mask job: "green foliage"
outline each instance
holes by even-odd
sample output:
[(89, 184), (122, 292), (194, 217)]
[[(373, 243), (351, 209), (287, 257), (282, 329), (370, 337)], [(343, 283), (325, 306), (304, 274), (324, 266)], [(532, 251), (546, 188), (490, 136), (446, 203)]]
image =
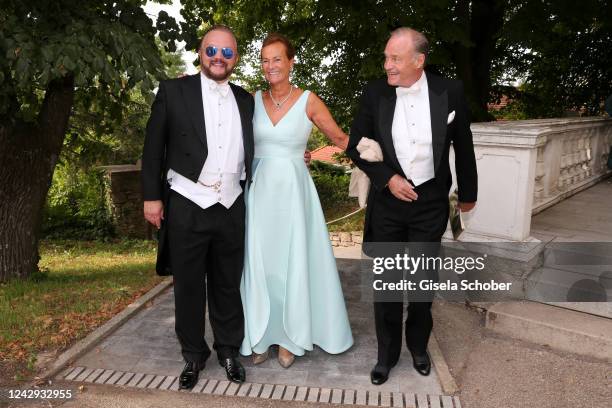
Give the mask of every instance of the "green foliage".
[(162, 61), (166, 77), (171, 78), (176, 78), (184, 74), (187, 70), (184, 62), (182, 58), (181, 54), (183, 50), (178, 50), (174, 52), (166, 51), (160, 41), (158, 45), (161, 53)]
[(108, 186), (104, 170), (93, 168), (84, 169), (79, 168), (70, 163), (62, 162), (56, 166), (51, 187), (49, 191), (44, 213), (42, 228), (43, 234), (49, 238), (76, 239), (100, 239), (109, 237), (113, 235), (110, 204), (107, 198)]
[(578, 7), (574, 1), (564, 0), (549, 2), (533, 2), (525, 1), (515, 1), (512, 17), (506, 25), (500, 42), (500, 48), (504, 50), (503, 68), (508, 76), (520, 79), (523, 84), (516, 98), (518, 106), (512, 109), (520, 109), (528, 118), (562, 116), (566, 110), (584, 110), (586, 114), (594, 115), (603, 114), (602, 103), (612, 92), (612, 17), (612, 3), (606, 0), (583, 0)]
[[(325, 217), (328, 222), (342, 217), (355, 211), (358, 207), (357, 199), (348, 196), (348, 191), (350, 180), (350, 174), (346, 174), (346, 169), (342, 167), (319, 161), (312, 161), (310, 167), (310, 172), (316, 187)], [(352, 216), (327, 226), (330, 231), (359, 231), (363, 229), (364, 212), (362, 211)]]
[(526, 109), (524, 103), (520, 100), (516, 100), (518, 101), (513, 101), (501, 109), (497, 111), (493, 111), (492, 114), (497, 120), (522, 120), (529, 119), (529, 115), (527, 114)]
[[(26, 218), (27, 229), (10, 238), (27, 242), (20, 251), (11, 250), (0, 253), (2, 279), (12, 276), (27, 277), (37, 266), (31, 261), (37, 258), (37, 245), (40, 229), (41, 212), (55, 166), (60, 156), (70, 117), (78, 108), (81, 115), (91, 115), (92, 119), (82, 120), (88, 129), (100, 130), (94, 135), (108, 135), (112, 125), (121, 123), (133, 89), (139, 86), (143, 99), (150, 105), (156, 81), (165, 77), (163, 62), (155, 39), (157, 34), (169, 52), (173, 50), (180, 30), (173, 19), (161, 12), (156, 27), (142, 9), (147, 0), (112, 0), (89, 1), (67, 0), (3, 0), (0, 9), (0, 157), (7, 170), (0, 173), (1, 193), (15, 195), (19, 201), (32, 200), (24, 207), (0, 202), (0, 212), (15, 220)], [(100, 232), (104, 217), (102, 213), (92, 216), (94, 221), (90, 227)], [(69, 209), (78, 216), (95, 213), (90, 207), (81, 202), (82, 209)]]
[(97, 99), (91, 100), (85, 100), (77, 98), (62, 152), (62, 157), (77, 166), (82, 167), (97, 165), (134, 163), (140, 156), (143, 142), (146, 123), (150, 111), (150, 107), (139, 88), (129, 92), (118, 117), (111, 117), (108, 112)]
[(228, 2), (221, 0), (185, 0), (184, 6), (188, 11), (183, 13), (190, 28), (199, 27), (201, 21), (227, 24), (235, 30), (243, 56), (237, 75), (240, 80), (252, 87), (264, 86), (259, 69), (259, 43), (269, 31), (278, 31), (288, 36), (296, 46), (297, 52), (292, 81), (301, 87), (313, 90), (327, 103), (337, 120), (345, 129), (350, 124), (362, 86), (369, 80), (383, 76), (383, 50), (390, 31), (400, 25), (411, 26), (424, 31), (431, 39), (432, 48), (429, 62), (435, 70), (454, 75), (454, 61), (450, 49), (456, 44), (470, 46), (470, 26), (457, 19), (455, 1), (418, 2), (376, 1), (369, 0), (336, 2), (313, 0), (302, 0), (291, 2), (276, 0), (261, 2)]
[(346, 169), (341, 166), (331, 164), (323, 161), (313, 160), (310, 165), (310, 171), (312, 175), (312, 173), (321, 174), (326, 174), (331, 175), (335, 177), (349, 177), (346, 172)]
[[(4, 1), (0, 15), (0, 78), (0, 116), (11, 121), (33, 121), (39, 112), (46, 89), (52, 81), (66, 77), (74, 77), (76, 95), (86, 101), (93, 98), (113, 117), (120, 115), (120, 107), (126, 100), (127, 92), (137, 84), (149, 91), (153, 90), (155, 79), (164, 78), (163, 64), (155, 40), (156, 29), (143, 10), (144, 0), (94, 1), (63, 0), (49, 1), (44, 0), (18, 1)], [(178, 36), (178, 27), (172, 18), (160, 14), (158, 21), (159, 35), (170, 50)]]
[(319, 130), (315, 127), (313, 127), (307, 143), (307, 149), (311, 151), (321, 147), (329, 145), (329, 141), (327, 137)]
[[(61, 154), (59, 164), (56, 168), (46, 204), (42, 228), (44, 235), (55, 238), (84, 238), (91, 239), (106, 238), (113, 235), (109, 203), (104, 199), (107, 193), (103, 172), (95, 168), (102, 165), (135, 163), (141, 156), (146, 124), (150, 111), (150, 105), (145, 96), (152, 93), (148, 90), (137, 86), (126, 94), (127, 98), (121, 106), (120, 114), (114, 118), (98, 99), (78, 94)], [(166, 74), (170, 77), (176, 77), (186, 70), (180, 54), (165, 51), (158, 40)]]
[(348, 188), (350, 180), (350, 175), (346, 174), (346, 170), (342, 167), (333, 165), (323, 162), (315, 160), (311, 162), (310, 169), (311, 176), (315, 184), (322, 206), (325, 210), (355, 201), (348, 197)]
[[(148, 88), (138, 85), (127, 92), (117, 112), (110, 111), (103, 99), (91, 94), (78, 94), (75, 100), (73, 112), (62, 152), (62, 159), (82, 168), (91, 166), (102, 165), (135, 163), (141, 156), (146, 124), (150, 113), (150, 105), (154, 94)], [(156, 41), (162, 58), (165, 77), (177, 77), (185, 71), (185, 66), (178, 52), (169, 52), (164, 50), (161, 42), (158, 38)]]
[(372, 0), (344, 1), (300, 0), (289, 2), (278, 0), (255, 2), (213, 0), (184, 0), (183, 16), (186, 20), (182, 33), (189, 49), (196, 47), (198, 30), (205, 24), (222, 23), (231, 26), (237, 34), (243, 57), (236, 76), (252, 90), (265, 87), (259, 68), (259, 43), (269, 31), (278, 31), (288, 36), (298, 49), (292, 81), (301, 87), (313, 90), (327, 103), (338, 122), (346, 128), (351, 122), (361, 88), (366, 81), (383, 76), (383, 50), (390, 30), (401, 25), (413, 27), (424, 32), (430, 40), (429, 70), (463, 80), (475, 119), (486, 120), (488, 115), (483, 110), (493, 86), (519, 80), (528, 82), (533, 93), (526, 94), (527, 116), (556, 115), (573, 107), (585, 105), (591, 114), (597, 113), (601, 101), (612, 92), (611, 47), (612, 4), (606, 0), (584, 0), (578, 7), (574, 1), (488, 0), (465, 1), (461, 0), (413, 1)]
[(519, 87), (516, 91), (507, 93), (511, 96), (511, 101), (503, 108), (493, 114), (497, 119), (510, 120), (522, 120), (547, 117), (557, 117), (565, 115), (562, 105), (552, 105), (545, 103), (542, 93), (538, 92), (530, 84), (526, 84)]

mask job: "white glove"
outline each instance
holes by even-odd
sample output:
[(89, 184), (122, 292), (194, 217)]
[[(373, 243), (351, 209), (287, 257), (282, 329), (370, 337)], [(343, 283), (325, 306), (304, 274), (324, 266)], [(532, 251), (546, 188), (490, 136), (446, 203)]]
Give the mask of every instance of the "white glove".
[[(367, 202), (367, 198), (370, 186), (370, 181), (366, 174), (358, 168), (355, 167), (352, 172), (349, 187), (349, 196), (358, 198), (360, 208), (364, 208)], [(383, 161), (383, 154), (380, 145), (375, 140), (363, 137), (359, 142), (356, 148), (360, 154), (360, 158), (369, 162), (379, 162)]]
[(370, 181), (366, 174), (358, 168), (356, 166), (352, 171), (349, 186), (349, 197), (357, 197), (359, 204), (360, 208), (364, 208), (366, 205), (368, 193), (370, 185)]
[(383, 161), (383, 154), (380, 146), (375, 140), (364, 137), (363, 136), (356, 147), (356, 148), (360, 154), (360, 157), (364, 160), (371, 162), (378, 162)]

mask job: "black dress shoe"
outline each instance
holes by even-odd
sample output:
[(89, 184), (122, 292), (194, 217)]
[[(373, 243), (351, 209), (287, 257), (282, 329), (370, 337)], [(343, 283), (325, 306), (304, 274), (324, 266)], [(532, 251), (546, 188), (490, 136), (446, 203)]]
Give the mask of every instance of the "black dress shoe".
[(412, 353), (413, 362), (413, 366), (418, 373), (424, 376), (429, 376), (431, 369), (431, 361), (428, 352), (425, 352), (425, 354), (421, 354), (419, 355)]
[(221, 366), (225, 369), (227, 378), (230, 381), (237, 383), (241, 383), (245, 382), (245, 371), (243, 367), (239, 361), (233, 357), (229, 357), (231, 358), (220, 359), (219, 362)]
[(370, 375), (372, 384), (376, 385), (380, 385), (386, 382), (388, 379), (389, 374), (392, 367), (385, 366), (378, 364), (372, 369)]
[(204, 368), (205, 364), (203, 363), (187, 362), (182, 372), (179, 377), (179, 389), (192, 389), (196, 384), (198, 382), (199, 372)]

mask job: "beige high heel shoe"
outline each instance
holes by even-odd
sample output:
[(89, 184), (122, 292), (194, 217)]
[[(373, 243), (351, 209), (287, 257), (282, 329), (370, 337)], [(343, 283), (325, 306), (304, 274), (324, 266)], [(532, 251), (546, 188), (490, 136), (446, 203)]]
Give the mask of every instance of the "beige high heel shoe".
[(279, 347), (278, 356), (278, 360), (280, 364), (283, 368), (287, 368), (289, 367), (294, 363), (295, 359), (295, 355), (294, 355), (289, 351), (280, 346)]
[(264, 362), (268, 359), (269, 355), (269, 350), (267, 350), (263, 353), (261, 354), (258, 354), (253, 352), (252, 355), (253, 362), (255, 365), (260, 364)]

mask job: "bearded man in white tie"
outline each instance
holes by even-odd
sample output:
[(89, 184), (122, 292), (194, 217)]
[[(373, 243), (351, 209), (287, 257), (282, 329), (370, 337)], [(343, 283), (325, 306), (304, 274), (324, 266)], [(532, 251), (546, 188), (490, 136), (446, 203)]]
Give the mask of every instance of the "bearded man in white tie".
[(254, 148), (252, 122), (254, 102), (250, 93), (227, 81), (238, 60), (237, 39), (228, 27), (219, 25), (208, 29), (199, 46), (200, 73), (160, 82), (159, 88), (147, 126), (142, 163), (142, 176), (145, 218), (159, 229), (159, 246), (156, 270), (161, 275), (173, 274), (175, 303), (175, 329), (186, 364), (179, 378), (179, 388), (190, 389), (198, 382), (198, 376), (211, 352), (204, 338), (206, 302), (209, 306), (209, 315), (218, 361), (225, 370), (228, 380), (239, 383), (245, 382), (245, 371), (236, 357), (244, 336), (244, 318), (239, 288), (242, 274), (244, 253), (245, 207), (242, 188), (250, 178)]
[[(477, 196), (477, 172), (468, 111), (461, 82), (442, 78), (424, 71), (429, 42), (421, 32), (402, 26), (392, 32), (384, 50), (386, 78), (370, 82), (364, 88), (358, 112), (352, 125), (347, 153), (353, 161), (371, 179), (364, 229), (364, 249), (404, 243), (412, 250), (410, 243), (434, 243), (427, 247), (430, 255), (435, 255), (447, 224), (449, 209), (448, 195), (452, 183), (449, 162), (449, 149), (452, 142), (454, 148), (460, 210), (465, 212), (473, 209)], [(371, 383), (379, 385), (386, 381), (392, 368), (399, 360), (402, 346), (403, 302), (401, 298), (393, 301), (378, 301), (375, 297), (374, 310), (378, 349), (378, 362), (371, 372)], [(431, 367), (427, 346), (433, 325), (431, 310), (431, 297), (409, 301), (405, 328), (406, 344), (412, 356), (414, 369), (422, 375), (429, 375)], [(384, 160), (374, 162), (363, 160), (356, 147), (363, 137), (374, 139), (380, 145)]]

